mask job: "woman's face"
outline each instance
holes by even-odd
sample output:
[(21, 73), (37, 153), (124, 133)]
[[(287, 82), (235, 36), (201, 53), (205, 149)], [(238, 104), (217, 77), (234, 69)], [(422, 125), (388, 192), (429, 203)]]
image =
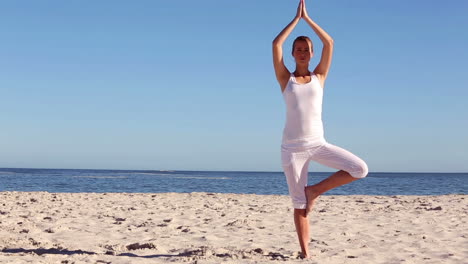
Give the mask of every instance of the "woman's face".
[(293, 54), (292, 54), (295, 59), (296, 63), (301, 64), (308, 64), (310, 60), (313, 55), (312, 48), (309, 42), (309, 41), (304, 40), (300, 40), (295, 43), (294, 47)]

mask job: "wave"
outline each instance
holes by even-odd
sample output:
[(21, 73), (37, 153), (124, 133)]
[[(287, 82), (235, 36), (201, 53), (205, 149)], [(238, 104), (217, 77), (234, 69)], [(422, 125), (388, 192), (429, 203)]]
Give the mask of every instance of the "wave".
[(174, 174), (169, 174), (155, 173), (128, 173), (130, 174), (134, 174), (149, 175), (155, 175), (159, 176), (160, 175), (172, 175)]
[[(166, 176), (172, 178), (176, 178), (195, 179), (221, 179), (225, 180), (226, 179), (231, 179), (228, 177), (213, 177), (201, 175), (180, 174), (172, 174), (154, 173), (131, 173), (134, 174), (139, 174), (157, 176)], [(188, 176), (185, 176), (186, 175)]]
[[(232, 178), (226, 177), (214, 177), (199, 175), (184, 175), (164, 174), (144, 173), (144, 174), (149, 174), (153, 176), (162, 176), (170, 178), (187, 179), (205, 179), (224, 180), (228, 180)], [(131, 177), (125, 176), (72, 176), (70, 177), (77, 178), (87, 178), (106, 179), (126, 179)], [(143, 174), (143, 173), (139, 173), (139, 174)]]
[(91, 178), (108, 179), (125, 179), (129, 177), (124, 176), (71, 176), (74, 178)]
[(232, 179), (228, 177), (204, 177), (188, 176), (175, 176), (171, 178), (177, 178), (194, 179), (220, 179), (225, 180)]
[(18, 174), (15, 172), (1, 171), (0, 171), (0, 174)]

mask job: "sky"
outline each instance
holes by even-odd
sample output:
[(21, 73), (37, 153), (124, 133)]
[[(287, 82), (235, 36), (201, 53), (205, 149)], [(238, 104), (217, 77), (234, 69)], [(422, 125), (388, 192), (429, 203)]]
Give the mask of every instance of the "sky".
[[(231, 1), (223, 0), (135, 1), (46, 0), (42, 1), (0, 1), (0, 168), (61, 168), (96, 169), (281, 171), (280, 146), (285, 117), (285, 105), (272, 67), (271, 41), (294, 17), (298, 1), (286, 0)], [(324, 88), (323, 121), (327, 141), (351, 151), (366, 161), (371, 172), (468, 172), (468, 0), (435, 1), (307, 0), (307, 6), (310, 17), (332, 36), (335, 44), (333, 62)], [(322, 46), (319, 39), (302, 20), (283, 46), (286, 66), (293, 72), (294, 62), (290, 52), (292, 41), (298, 35), (309, 35), (314, 42), (315, 52), (311, 69), (318, 63)], [(328, 168), (312, 163), (309, 171), (333, 171)]]

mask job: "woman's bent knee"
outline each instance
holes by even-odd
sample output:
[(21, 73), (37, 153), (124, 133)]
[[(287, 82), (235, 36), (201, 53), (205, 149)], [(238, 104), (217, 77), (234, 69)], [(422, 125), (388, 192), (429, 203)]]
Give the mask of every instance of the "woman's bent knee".
[(352, 172), (348, 172), (350, 173), (352, 177), (357, 178), (363, 178), (367, 176), (368, 174), (368, 168), (367, 164), (363, 161), (359, 163), (358, 166), (354, 167)]

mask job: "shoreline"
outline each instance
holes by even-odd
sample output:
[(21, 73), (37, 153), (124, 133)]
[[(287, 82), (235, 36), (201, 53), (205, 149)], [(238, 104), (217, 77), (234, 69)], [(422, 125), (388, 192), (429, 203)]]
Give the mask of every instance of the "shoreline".
[[(40, 191), (16, 191), (0, 190), (0, 195), (8, 193), (17, 193), (32, 194), (36, 193), (59, 194), (101, 194), (105, 195), (114, 194), (137, 195), (153, 195), (176, 194), (184, 194), (182, 195), (191, 194), (224, 195), (243, 195), (266, 196), (276, 196), (289, 197), (289, 194), (266, 194), (244, 193), (235, 193), (213, 192), (200, 191), (188, 192), (62, 192)], [(333, 196), (348, 196), (381, 197), (389, 197), (393, 198), (398, 197), (426, 197), (449, 196), (467, 196), (468, 198), (468, 193), (457, 193), (435, 194), (392, 194), (387, 195), (379, 194), (381, 195), (369, 194), (330, 194), (326, 193), (321, 195), (326, 197)]]
[(468, 256), (466, 249), (468, 238), (467, 224), (465, 219), (468, 214), (468, 195), (461, 194), (435, 195), (398, 195), (386, 196), (364, 195), (322, 195), (310, 216), (312, 261), (299, 260), (299, 249), (292, 216), (293, 211), (289, 195), (234, 194), (197, 192), (193, 193), (62, 193), (2, 191), (0, 197), (0, 262), (21, 262), (47, 263), (67, 260), (83, 263), (109, 262), (114, 263), (164, 263), (168, 262), (199, 263), (267, 263), (278, 261), (289, 263), (391, 263), (462, 263)]

